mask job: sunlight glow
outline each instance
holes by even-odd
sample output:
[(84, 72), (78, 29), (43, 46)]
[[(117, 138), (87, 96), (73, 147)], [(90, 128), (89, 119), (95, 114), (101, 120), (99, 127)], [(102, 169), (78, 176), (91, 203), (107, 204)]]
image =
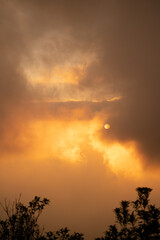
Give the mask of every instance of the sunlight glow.
[[(140, 160), (136, 153), (134, 143), (123, 144), (116, 142), (104, 141), (100, 138), (99, 133), (103, 126), (102, 115), (89, 121), (87, 120), (83, 120), (78, 121), (72, 120), (68, 121), (60, 119), (37, 120), (33, 121), (28, 125), (27, 132), (23, 132), (23, 135), (19, 137), (18, 142), (24, 143), (27, 149), (23, 148), (23, 159), (32, 159), (32, 161), (36, 161), (59, 160), (66, 161), (73, 164), (78, 163), (85, 163), (90, 157), (87, 152), (87, 149), (94, 154), (95, 151), (101, 155), (103, 162), (107, 169), (109, 168), (114, 174), (126, 176), (128, 178), (138, 178), (142, 176), (142, 169), (140, 164)], [(22, 140), (25, 139), (25, 142)]]
[(106, 130), (110, 128), (110, 125), (109, 124), (105, 124), (104, 127)]
[(106, 100), (109, 102), (113, 102), (121, 99), (123, 97), (120, 96), (116, 96), (118, 97), (113, 97), (109, 99)]
[(129, 178), (138, 178), (142, 176), (143, 175), (139, 157), (137, 155), (136, 150), (133, 142), (123, 145), (117, 142), (113, 142), (107, 141), (109, 142), (103, 142), (96, 133), (98, 132), (100, 127), (101, 122), (99, 119), (99, 125), (98, 122), (93, 122), (92, 130), (92, 134), (90, 134), (90, 142), (93, 148), (102, 154), (104, 161), (105, 164), (117, 175), (123, 175)]
[(135, 154), (135, 152), (132, 146), (128, 147), (128, 148), (117, 143), (115, 143), (115, 144), (109, 147), (107, 151), (106, 160), (105, 160), (106, 162), (108, 158), (109, 167), (110, 166), (113, 172), (117, 174), (120, 173), (127, 176), (131, 175), (134, 176), (139, 177), (142, 175), (140, 163)]

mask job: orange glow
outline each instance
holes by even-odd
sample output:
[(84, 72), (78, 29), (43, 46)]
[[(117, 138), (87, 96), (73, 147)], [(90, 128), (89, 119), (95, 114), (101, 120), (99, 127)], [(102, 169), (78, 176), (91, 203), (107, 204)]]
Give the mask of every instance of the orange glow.
[(142, 176), (142, 171), (141, 166), (139, 160), (136, 155), (135, 152), (134, 148), (132, 146), (128, 147), (126, 147), (120, 144), (116, 143), (115, 144), (110, 146), (107, 151), (106, 160), (105, 160), (106, 162), (108, 158), (108, 162), (110, 167), (114, 173), (118, 174), (120, 173), (129, 177), (130, 176), (138, 177)]
[(111, 102), (119, 100), (123, 97), (119, 96), (116, 96), (118, 97), (114, 97), (106, 100), (109, 102)]
[(33, 136), (32, 140), (32, 144), (30, 145), (30, 149), (28, 153), (36, 160), (44, 159), (60, 159), (69, 161), (73, 162), (82, 161), (82, 153), (83, 137), (87, 137), (87, 125), (84, 121), (83, 123), (74, 122), (59, 121), (53, 120), (53, 121), (47, 120), (49, 121), (36, 121), (31, 123), (30, 126)]
[(27, 155), (34, 160), (57, 159), (73, 162), (80, 162), (85, 159), (83, 159), (83, 145), (86, 144), (89, 132), (89, 124), (85, 121), (76, 121), (68, 122), (64, 120), (59, 121), (55, 120), (47, 120), (43, 121), (39, 120), (40, 121), (34, 121), (30, 123), (29, 127), (30, 133), (27, 135), (32, 137), (28, 139), (29, 143), (29, 148), (27, 148)]
[[(99, 131), (103, 129), (103, 124), (104, 120), (102, 115), (96, 117), (91, 120), (79, 120), (75, 121), (74, 115), (72, 112), (72, 118), (66, 120), (66, 116), (62, 116), (57, 120), (53, 118), (49, 118), (45, 120), (33, 120), (25, 124), (25, 128), (21, 129), (20, 133), (14, 140), (14, 149), (18, 149), (15, 153), (10, 151), (10, 155), (6, 153), (6, 156), (10, 158), (21, 158), (24, 160), (30, 159), (32, 161), (36, 161), (61, 160), (66, 161), (72, 163), (83, 163), (88, 160), (95, 151), (100, 154), (104, 164), (108, 168), (116, 175), (121, 175), (125, 176), (129, 178), (138, 178), (144, 175), (141, 168), (140, 159), (137, 155), (136, 150), (134, 143), (123, 144), (123, 145), (117, 142), (107, 142), (102, 140), (99, 135)], [(77, 109), (75, 115), (77, 116), (83, 114), (81, 109)], [(90, 157), (88, 154), (87, 149), (89, 149)]]
[(94, 121), (96, 122), (92, 122), (92, 132), (90, 135), (90, 142), (93, 148), (102, 154), (104, 161), (105, 164), (110, 167), (110, 168), (115, 174), (120, 175), (118, 174), (123, 175), (129, 178), (138, 178), (142, 176), (143, 175), (142, 168), (140, 163), (140, 159), (136, 152), (136, 147), (135, 149), (134, 143), (128, 143), (127, 145), (123, 145), (117, 142), (110, 143), (112, 142), (105, 143), (101, 141), (96, 133), (97, 133), (101, 125), (101, 121)]
[(51, 159), (49, 160), (59, 159), (73, 163), (81, 162), (85, 162), (88, 156), (84, 149), (88, 148), (92, 149), (93, 152), (96, 151), (101, 154), (104, 161), (104, 164), (112, 170), (112, 172), (129, 177), (140, 177), (142, 174), (141, 166), (135, 150), (134, 144), (122, 145), (118, 142), (110, 143), (103, 142), (99, 137), (98, 132), (102, 127), (102, 122), (100, 118), (96, 118), (89, 121), (74, 121), (56, 120), (52, 119), (48, 120), (36, 120), (30, 123), (27, 129), (27, 132), (18, 140), (25, 139), (26, 145), (26, 150), (23, 151), (24, 157), (26, 159), (39, 160), (37, 161)]
[(109, 129), (110, 127), (110, 125), (109, 124), (105, 124), (104, 127), (105, 129)]

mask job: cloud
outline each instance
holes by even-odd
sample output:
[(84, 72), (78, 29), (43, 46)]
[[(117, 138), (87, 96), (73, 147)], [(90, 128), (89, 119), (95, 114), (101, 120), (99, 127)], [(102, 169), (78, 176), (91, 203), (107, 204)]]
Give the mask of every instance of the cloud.
[[(0, 4), (0, 13), (1, 17), (0, 28), (1, 33), (0, 44), (1, 49), (0, 62), (0, 134), (1, 170), (0, 178), (1, 186), (1, 196), (13, 198), (21, 192), (26, 199), (31, 200), (34, 194), (50, 198), (54, 206), (44, 216), (44, 223), (52, 229), (57, 229), (63, 226), (67, 225), (74, 231), (88, 232), (87, 240), (100, 235), (104, 232), (106, 225), (112, 223), (113, 215), (112, 210), (123, 199), (134, 199), (134, 190), (138, 185), (153, 187), (157, 193), (153, 199), (159, 199), (159, 163), (160, 155), (159, 144), (160, 140), (159, 85), (159, 72), (160, 41), (159, 26), (160, 18), (159, 11), (160, 5), (159, 1), (91, 0), (80, 1), (70, 0), (14, 0), (2, 0)], [(111, 127), (107, 130), (103, 127), (106, 123)], [(56, 222), (52, 221), (55, 215)]]
[(136, 141), (138, 151), (143, 155), (146, 164), (152, 165), (159, 164), (160, 155), (159, 148), (159, 142), (160, 130), (159, 125), (160, 115), (158, 110), (159, 108), (159, 96), (158, 92), (159, 86), (159, 74), (160, 74), (158, 65), (160, 48), (158, 43), (160, 39), (160, 35), (158, 30), (159, 26), (159, 17), (158, 10), (160, 6), (158, 2), (152, 3), (148, 1), (142, 2), (138, 4), (127, 4), (125, 1), (124, 4), (115, 4), (114, 12), (115, 16), (113, 22), (113, 26), (109, 34), (104, 37), (106, 41), (106, 52), (104, 49), (103, 60), (108, 70), (113, 74), (114, 78), (112, 82), (114, 86), (118, 89), (123, 97), (113, 110), (118, 115), (111, 118), (112, 132), (115, 139), (123, 142), (130, 141)]
[[(159, 37), (159, 2), (144, 1), (133, 3), (113, 1), (89, 1), (81, 2), (67, 1), (16, 1), (2, 1), (1, 6), (2, 17), (1, 30), (2, 36), (0, 44), (3, 52), (0, 59), (1, 73), (0, 93), (1, 103), (1, 120), (2, 138), (1, 143), (4, 149), (4, 142), (8, 133), (22, 133), (26, 121), (31, 121), (37, 114), (41, 119), (50, 116), (67, 118), (68, 114), (73, 118), (93, 118), (103, 111), (103, 120), (108, 119), (111, 126), (111, 134), (106, 134), (102, 129), (101, 134), (102, 139), (108, 139), (123, 143), (130, 141), (134, 142), (139, 153), (143, 156), (145, 163), (150, 165), (159, 164), (160, 153), (159, 148), (159, 123), (160, 117), (159, 110)], [(121, 100), (105, 103), (110, 99), (115, 99), (121, 95)], [(55, 101), (59, 104), (45, 104), (49, 101)], [(78, 80), (72, 82), (73, 78)]]

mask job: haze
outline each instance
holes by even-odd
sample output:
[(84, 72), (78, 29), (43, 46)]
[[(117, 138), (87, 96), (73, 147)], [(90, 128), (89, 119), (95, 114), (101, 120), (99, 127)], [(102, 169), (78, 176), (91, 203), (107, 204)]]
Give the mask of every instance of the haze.
[(42, 216), (41, 223), (49, 230), (55, 230), (67, 226), (73, 231), (84, 232), (86, 239), (92, 239), (102, 235), (108, 225), (113, 223), (113, 210), (121, 200), (133, 200), (135, 196), (135, 187), (144, 186), (153, 188), (152, 198), (154, 203), (158, 203), (160, 192), (159, 186), (160, 182), (160, 113), (159, 109), (160, 69), (160, 5), (160, 1), (96, 0), (26, 0), (0, 0), (0, 27), (1, 31), (0, 44), (1, 49), (0, 60), (0, 151), (1, 155), (0, 180), (0, 200), (7, 198), (12, 201), (22, 193), (22, 201), (28, 202), (36, 195), (49, 198), (51, 203)]

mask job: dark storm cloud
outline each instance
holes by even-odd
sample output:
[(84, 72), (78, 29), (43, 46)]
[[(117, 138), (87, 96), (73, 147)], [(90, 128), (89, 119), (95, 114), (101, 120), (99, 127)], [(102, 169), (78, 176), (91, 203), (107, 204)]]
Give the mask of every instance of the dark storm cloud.
[(131, 2), (127, 4), (122, 1), (115, 5), (115, 15), (113, 27), (109, 35), (106, 34), (106, 41), (107, 51), (104, 51), (103, 57), (103, 61), (106, 65), (106, 69), (113, 74), (113, 85), (119, 89), (124, 97), (120, 102), (115, 109), (118, 117), (110, 119), (112, 126), (112, 133), (117, 140), (124, 141), (132, 140), (136, 141), (138, 149), (143, 154), (150, 164), (159, 163), (160, 157), (159, 142), (160, 144), (160, 126), (159, 128), (160, 116), (159, 108), (160, 98), (159, 92), (160, 86), (160, 70), (159, 66), (160, 54), (160, 34), (159, 30), (160, 24), (160, 5), (158, 1), (147, 1)]
[[(160, 119), (159, 107), (160, 97), (159, 93), (160, 83), (159, 79), (160, 75), (159, 65), (160, 51), (160, 35), (159, 31), (160, 27), (160, 5), (159, 1), (102, 1), (104, 0), (86, 1), (56, 1), (44, 0), (34, 1), (1, 1), (0, 7), (1, 15), (1, 38), (0, 43), (2, 51), (0, 58), (1, 77), (0, 86), (1, 116), (1, 127), (5, 135), (6, 127), (5, 118), (10, 119), (14, 109), (21, 108), (20, 112), (24, 115), (23, 103), (43, 99), (43, 87), (31, 87), (25, 78), (21, 66), (26, 64), (33, 65), (38, 69), (41, 64), (49, 69), (57, 64), (65, 62), (75, 54), (95, 53), (97, 60), (88, 66), (85, 76), (81, 77), (79, 84), (77, 87), (80, 92), (87, 91), (91, 98), (105, 99), (109, 96), (114, 96), (121, 95), (123, 98), (119, 102), (111, 104), (109, 110), (112, 114), (109, 120), (112, 127), (111, 138), (121, 141), (135, 141), (139, 150), (145, 157), (149, 163), (158, 163), (160, 158), (159, 141), (160, 143), (160, 129), (159, 125)], [(34, 107), (31, 103), (29, 116), (34, 114)], [(58, 91), (55, 87), (52, 92), (58, 100)], [(91, 109), (94, 113), (100, 107), (95, 104)], [(102, 104), (105, 110), (106, 103)], [(71, 108), (71, 103), (66, 107)], [(16, 122), (16, 116), (13, 122)], [(53, 111), (49, 108), (54, 115)]]

